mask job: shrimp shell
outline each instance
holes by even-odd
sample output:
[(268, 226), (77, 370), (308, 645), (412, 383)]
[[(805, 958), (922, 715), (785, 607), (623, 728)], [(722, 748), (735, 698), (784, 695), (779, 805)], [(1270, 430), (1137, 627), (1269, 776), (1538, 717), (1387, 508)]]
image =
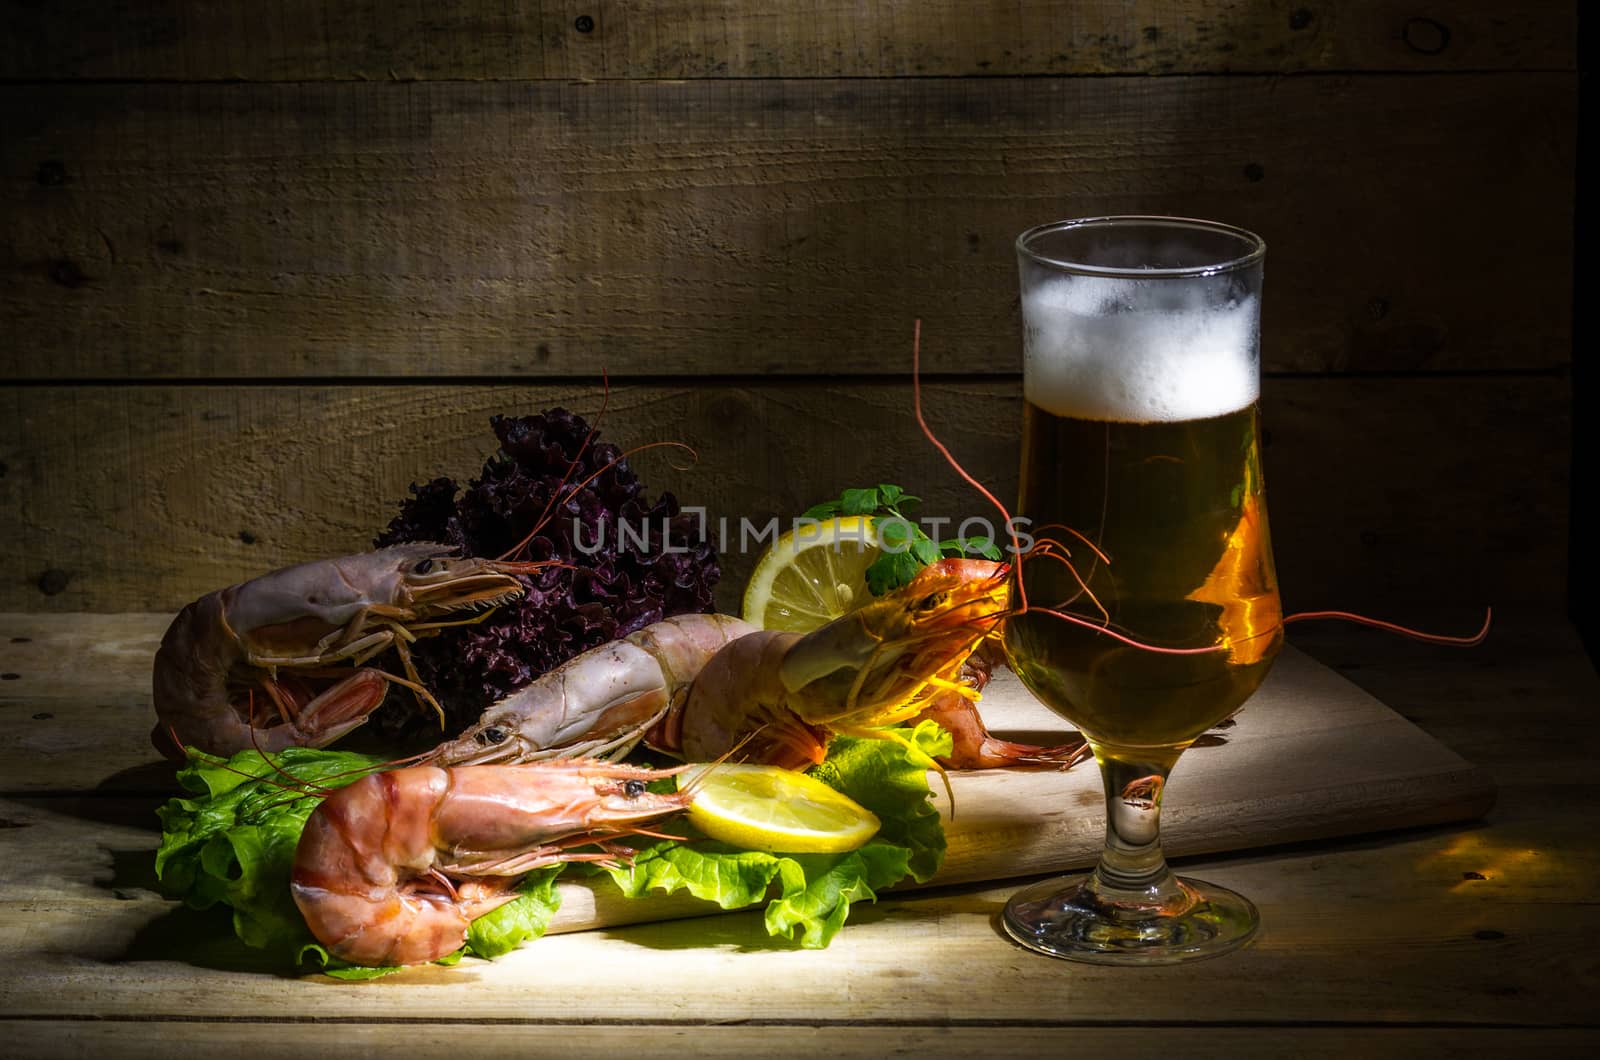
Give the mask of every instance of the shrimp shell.
[[(376, 967), (433, 961), (462, 947), (471, 921), (514, 899), (515, 878), (544, 866), (577, 859), (617, 864), (632, 853), (610, 841), (686, 809), (692, 793), (655, 794), (647, 790), (647, 783), (676, 773), (580, 759), (447, 769), (422, 765), (370, 775), (330, 794), (309, 817), (297, 848), (291, 876), (291, 893), (313, 934), (336, 958)], [(586, 844), (599, 844), (597, 852), (573, 851)]]

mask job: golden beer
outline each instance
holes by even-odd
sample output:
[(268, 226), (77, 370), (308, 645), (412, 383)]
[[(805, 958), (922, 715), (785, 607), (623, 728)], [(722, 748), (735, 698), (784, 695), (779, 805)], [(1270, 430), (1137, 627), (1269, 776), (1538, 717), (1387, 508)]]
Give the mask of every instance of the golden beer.
[(1247, 898), (1212, 884), (1173, 876), (1160, 850), (1160, 813), (1167, 777), (1187, 745), (1237, 709), (1261, 683), (1281, 643), (1281, 619), (1261, 475), (1258, 412), (1263, 241), (1241, 228), (1185, 218), (1124, 216), (1069, 220), (1029, 229), (1017, 241), (1024, 337), (1024, 414), (1019, 515), (1035, 543), (1015, 559), (1014, 605), (1028, 604), (1006, 620), (1005, 645), (1013, 669), (1040, 700), (1085, 732), (1095, 753), (1106, 795), (1107, 842), (1092, 873), (1030, 885), (1008, 899), (1001, 920), (1008, 935), (1028, 948), (1057, 957), (1112, 964), (1166, 963), (1223, 953), (1252, 937), (1260, 918)]
[[(1170, 654), (1133, 646), (1107, 635), (1039, 611), (1009, 621), (1006, 642), (1015, 667), (1033, 691), (1097, 742), (1114, 750), (1184, 745), (1237, 709), (1262, 681), (1281, 642), (1280, 610), (1262, 489), (1256, 404), (1217, 416), (1172, 422), (1132, 423), (1062, 417), (1030, 403), (1025, 406), (1019, 512), (1029, 518), (1036, 538), (1057, 540), (1070, 554), (1070, 565), (1039, 553), (1021, 560), (1020, 570), (1030, 606), (1065, 612), (1153, 648), (1217, 648), (1203, 654)], [(1062, 526), (1080, 532), (1106, 556), (1105, 560)]]

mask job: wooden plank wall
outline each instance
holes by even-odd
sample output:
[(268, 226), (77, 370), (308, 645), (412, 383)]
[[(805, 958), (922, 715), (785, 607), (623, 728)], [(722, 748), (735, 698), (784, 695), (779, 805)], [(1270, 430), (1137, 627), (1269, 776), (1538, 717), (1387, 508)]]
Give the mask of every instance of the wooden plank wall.
[[(0, 504), (0, 610), (162, 610), (263, 568), (365, 546), (413, 479), (471, 473), (492, 448), (487, 416), (560, 404), (594, 412), (605, 368), (615, 389), (606, 434), (624, 445), (677, 437), (702, 454), (692, 470), (642, 459), (646, 481), (731, 518), (790, 514), (844, 486), (890, 479), (916, 488), (944, 515), (983, 511), (914, 430), (908, 376), (911, 319), (924, 318), (932, 418), (975, 472), (1007, 494), (1014, 490), (1020, 359), (1012, 238), (1028, 225), (1057, 217), (1128, 211), (1215, 216), (1260, 231), (1270, 244), (1265, 322), (1267, 473), (1280, 570), (1290, 607), (1560, 602), (1565, 583), (1568, 509), (1577, 16), (1575, 3), (1216, 0), (874, 0), (762, 4), (732, 0), (474, 0), (448, 6), (294, 0), (275, 3), (7, 4), (0, 23)], [(728, 556), (725, 602), (732, 606), (751, 558)]]

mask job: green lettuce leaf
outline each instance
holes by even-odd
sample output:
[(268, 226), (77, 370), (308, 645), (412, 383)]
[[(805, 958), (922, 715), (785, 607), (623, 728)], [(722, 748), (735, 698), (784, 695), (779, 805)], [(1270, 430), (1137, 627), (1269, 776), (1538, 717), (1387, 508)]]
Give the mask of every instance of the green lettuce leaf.
[(642, 846), (632, 864), (605, 870), (626, 896), (638, 897), (653, 889), (669, 893), (682, 890), (727, 909), (755, 905), (777, 887), (766, 908), (765, 922), (770, 935), (797, 940), (803, 948), (825, 948), (846, 920), (852, 902), (875, 899), (878, 891), (909, 876), (918, 882), (929, 880), (942, 862), (946, 842), (938, 812), (931, 804), (926, 775), (933, 755), (950, 754), (951, 737), (930, 720), (909, 731), (895, 730), (910, 746), (887, 740), (840, 738), (831, 743), (827, 760), (811, 773), (879, 816), (881, 831), (859, 850), (837, 855), (786, 855), (742, 850), (696, 835), (684, 842), (658, 841)]
[(555, 883), (564, 866), (554, 865), (529, 873), (518, 886), (519, 898), (473, 921), (469, 928), (464, 952), (486, 958), (494, 958), (517, 948), (521, 943), (542, 937), (560, 906), (560, 898)]
[[(924, 882), (939, 868), (945, 849), (944, 834), (925, 779), (932, 755), (949, 753), (951, 738), (930, 721), (912, 730), (895, 730), (905, 742), (838, 738), (815, 775), (873, 811), (883, 823), (879, 833), (860, 849), (841, 855), (778, 855), (738, 849), (696, 834), (683, 821), (674, 824), (687, 840), (646, 839), (631, 865), (603, 870), (628, 897), (683, 890), (728, 909), (768, 902), (764, 921), (770, 933), (812, 949), (826, 946), (846, 920), (850, 906), (907, 877)], [(377, 758), (347, 752), (293, 749), (272, 756), (271, 765), (258, 752), (244, 752), (224, 761), (194, 753), (178, 779), (192, 795), (172, 799), (158, 811), (164, 831), (155, 867), (165, 889), (197, 909), (223, 902), (232, 908), (235, 933), (250, 946), (283, 950), (296, 961), (343, 979), (369, 979), (397, 969), (355, 967), (333, 957), (311, 937), (290, 894), (289, 875), (299, 836), (322, 791), (341, 786), (383, 767)], [(560, 905), (556, 882), (565, 865), (532, 872), (519, 885), (519, 898), (472, 923), (465, 948), (439, 962), (453, 963), (466, 953), (491, 959), (543, 935)]]
[[(349, 965), (332, 956), (313, 939), (291, 896), (289, 881), (295, 850), (306, 821), (325, 793), (384, 767), (380, 758), (348, 752), (295, 748), (272, 754), (270, 763), (256, 751), (242, 752), (225, 761), (194, 751), (177, 778), (196, 797), (172, 799), (157, 811), (163, 825), (163, 840), (156, 854), (156, 873), (166, 891), (198, 909), (223, 902), (232, 908), (235, 935), (252, 947), (290, 951), (296, 960), (343, 979), (369, 979), (398, 969)], [(472, 923), (464, 952), (493, 958), (543, 934), (560, 903), (553, 883), (560, 867), (530, 873), (519, 886), (520, 897)], [(459, 953), (441, 963), (459, 961)]]
[(310, 936), (288, 889), (294, 852), (305, 821), (321, 799), (316, 793), (348, 784), (378, 768), (381, 760), (362, 754), (294, 748), (273, 755), (271, 764), (257, 751), (242, 752), (225, 761), (191, 751), (190, 763), (178, 772), (178, 781), (196, 797), (173, 799), (157, 811), (163, 825), (163, 840), (156, 853), (155, 870), (165, 889), (195, 908), (205, 909), (221, 901), (232, 907), (235, 932), (246, 944), (263, 949), (294, 945)]

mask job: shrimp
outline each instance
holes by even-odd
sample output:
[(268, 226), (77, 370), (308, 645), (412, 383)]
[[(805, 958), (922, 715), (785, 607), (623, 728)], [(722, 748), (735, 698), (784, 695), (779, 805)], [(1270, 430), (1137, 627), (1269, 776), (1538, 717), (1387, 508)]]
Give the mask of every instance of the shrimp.
[[(677, 773), (580, 759), (558, 761), (452, 769), (418, 766), (369, 775), (329, 795), (309, 816), (297, 848), (291, 874), (292, 895), (314, 937), (336, 957), (360, 965), (393, 966), (436, 960), (462, 947), (471, 921), (514, 899), (516, 878), (544, 866), (577, 860), (617, 865), (633, 853), (612, 840), (620, 835), (645, 834), (645, 826), (685, 810), (694, 793), (655, 794), (647, 783)], [(573, 850), (594, 843), (596, 851)]]
[(645, 733), (685, 698), (693, 681), (711, 658), (729, 644), (755, 632), (755, 627), (732, 616), (696, 613), (667, 618), (623, 638), (584, 652), (489, 707), (477, 723), (433, 751), (429, 760), (438, 765), (463, 765), (536, 760), (551, 757), (581, 755), (621, 758), (636, 746)]
[[(168, 628), (153, 663), (153, 697), (157, 720), (151, 742), (170, 757), (182, 758), (185, 744), (222, 756), (252, 748), (270, 752), (293, 746), (326, 746), (362, 723), (382, 701), (391, 682), (406, 686), (437, 708), (411, 666), (407, 643), (447, 627), (481, 620), (488, 612), (448, 622), (441, 617), (462, 610), (490, 608), (523, 592), (515, 574), (537, 570), (540, 564), (453, 558), (450, 546), (419, 543), (287, 567), (206, 595), (186, 606)], [(397, 650), (410, 679), (361, 666), (367, 659), (391, 647)], [(348, 660), (357, 668), (349, 672), (334, 666)]]
[[(979, 644), (995, 633), (1006, 612), (1009, 568), (1005, 564), (975, 559), (943, 559), (927, 566), (908, 584), (808, 634), (762, 630), (738, 640), (712, 658), (699, 675), (680, 709), (671, 711), (650, 737), (651, 745), (696, 761), (716, 758), (742, 742), (752, 758), (793, 769), (821, 762), (833, 734), (883, 738), (882, 728), (912, 720), (950, 695), (971, 703), (979, 692), (962, 679), (963, 667)], [(963, 727), (965, 740), (988, 738), (980, 723)], [(1053, 748), (1044, 757), (1058, 760)]]
[(1087, 742), (1076, 733), (1063, 744), (1042, 746), (1002, 739), (989, 732), (977, 708), (978, 701), (991, 676), (994, 662), (985, 650), (993, 641), (986, 641), (961, 667), (958, 681), (962, 688), (939, 690), (912, 722), (932, 720), (952, 736), (952, 753), (937, 757), (940, 764), (950, 769), (967, 770), (1024, 766), (1050, 766), (1064, 770), (1090, 754)]
[(806, 635), (760, 630), (730, 616), (693, 614), (667, 619), (617, 642), (590, 650), (489, 708), (477, 724), (433, 752), (430, 761), (443, 766), (518, 761), (570, 754), (621, 756), (643, 739), (652, 749), (694, 760), (714, 759), (740, 744), (746, 758), (797, 768), (820, 761), (833, 734), (862, 734), (921, 715), (934, 717), (953, 732), (956, 748), (946, 763), (958, 768), (1071, 763), (1081, 752), (1081, 740), (1050, 749), (1000, 742), (989, 736), (973, 707), (988, 671), (968, 663), (974, 648), (992, 632), (1003, 604), (1007, 568), (990, 561), (946, 559), (928, 567), (909, 585)]

